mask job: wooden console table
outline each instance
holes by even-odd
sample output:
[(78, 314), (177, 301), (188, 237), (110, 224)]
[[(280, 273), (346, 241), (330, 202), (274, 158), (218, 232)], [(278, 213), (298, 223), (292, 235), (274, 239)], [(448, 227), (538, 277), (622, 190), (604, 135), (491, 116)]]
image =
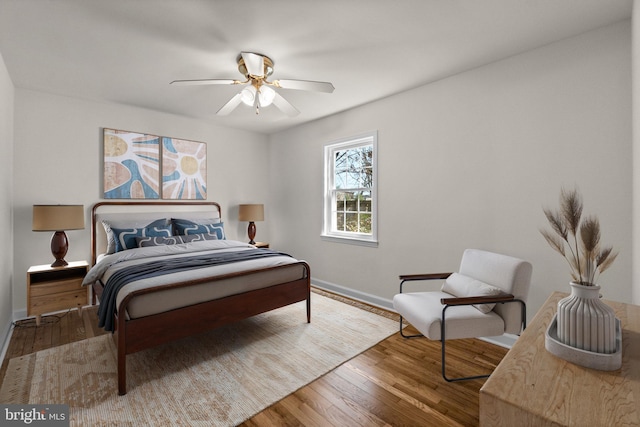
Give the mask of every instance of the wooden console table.
[(569, 363), (549, 353), (545, 348), (545, 332), (557, 309), (557, 302), (567, 294), (557, 292), (551, 295), (515, 344), (480, 390), (480, 426), (487, 426), (617, 426), (640, 426), (640, 306), (606, 301), (615, 311), (622, 324), (622, 367), (618, 370), (609, 372), (590, 369)]

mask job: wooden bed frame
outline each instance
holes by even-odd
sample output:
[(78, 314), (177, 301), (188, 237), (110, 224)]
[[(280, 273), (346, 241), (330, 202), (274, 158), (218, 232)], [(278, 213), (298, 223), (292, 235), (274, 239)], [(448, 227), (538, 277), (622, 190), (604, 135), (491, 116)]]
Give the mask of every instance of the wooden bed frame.
[[(137, 291), (130, 294), (121, 302), (114, 317), (115, 330), (113, 334), (117, 349), (118, 395), (126, 395), (126, 355), (216, 328), (220, 326), (240, 320), (294, 303), (306, 300), (307, 323), (310, 323), (311, 306), (310, 301), (310, 267), (305, 261), (299, 261), (306, 271), (305, 278), (264, 288), (238, 294), (136, 319), (127, 319), (126, 310), (129, 303), (136, 296), (166, 289), (184, 287), (280, 268), (274, 267), (224, 275), (219, 277), (188, 281), (162, 287), (155, 287)], [(125, 209), (134, 206), (177, 206), (186, 207), (198, 205), (208, 205), (217, 210), (220, 217), (220, 205), (214, 202), (101, 202), (94, 205), (92, 212), (91, 236), (92, 254), (92, 264), (96, 263), (97, 239), (96, 221), (98, 209), (104, 206), (121, 206)], [(98, 282), (93, 285), (94, 298), (100, 298), (104, 287)]]

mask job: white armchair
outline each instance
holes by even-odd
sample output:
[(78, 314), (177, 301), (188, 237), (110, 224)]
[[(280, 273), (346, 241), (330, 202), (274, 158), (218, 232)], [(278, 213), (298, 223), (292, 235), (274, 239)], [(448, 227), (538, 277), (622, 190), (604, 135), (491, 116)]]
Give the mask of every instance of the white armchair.
[[(488, 377), (490, 374), (456, 378), (446, 377), (445, 348), (445, 340), (450, 339), (496, 336), (506, 333), (519, 334), (526, 326), (526, 301), (529, 290), (532, 272), (532, 264), (517, 258), (476, 249), (468, 249), (464, 252), (458, 273), (414, 274), (400, 276), (400, 293), (394, 296), (393, 303), (395, 309), (400, 315), (400, 331), (403, 337), (412, 338), (424, 336), (432, 340), (440, 340), (442, 351), (442, 376), (447, 381), (457, 381)], [(406, 282), (421, 281), (426, 280), (445, 280), (440, 291), (406, 293), (403, 288)], [(405, 335), (403, 331), (403, 317), (421, 333), (417, 335)]]

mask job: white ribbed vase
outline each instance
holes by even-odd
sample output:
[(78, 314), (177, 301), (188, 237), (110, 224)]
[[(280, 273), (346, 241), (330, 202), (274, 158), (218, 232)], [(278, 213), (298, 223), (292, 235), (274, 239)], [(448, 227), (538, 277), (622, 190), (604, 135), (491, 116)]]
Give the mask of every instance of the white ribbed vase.
[(571, 281), (571, 294), (558, 302), (557, 311), (557, 335), (560, 342), (572, 347), (592, 352), (608, 354), (616, 352), (616, 337), (615, 330), (616, 318), (613, 309), (600, 300), (600, 286), (586, 286)]

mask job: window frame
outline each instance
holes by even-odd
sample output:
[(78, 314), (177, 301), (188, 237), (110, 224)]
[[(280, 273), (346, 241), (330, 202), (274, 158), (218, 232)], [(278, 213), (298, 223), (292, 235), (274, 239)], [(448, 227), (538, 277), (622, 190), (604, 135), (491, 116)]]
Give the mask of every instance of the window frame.
[[(377, 205), (378, 201), (377, 192), (378, 181), (377, 172), (377, 149), (378, 135), (376, 130), (358, 135), (337, 140), (324, 145), (324, 182), (323, 205), (323, 220), (321, 236), (322, 240), (376, 247), (378, 246), (378, 224)], [(333, 230), (334, 221), (333, 213), (336, 202), (334, 196), (336, 191), (335, 184), (335, 152), (355, 148), (372, 145), (372, 183), (371, 188), (366, 189), (371, 195), (371, 234)]]

